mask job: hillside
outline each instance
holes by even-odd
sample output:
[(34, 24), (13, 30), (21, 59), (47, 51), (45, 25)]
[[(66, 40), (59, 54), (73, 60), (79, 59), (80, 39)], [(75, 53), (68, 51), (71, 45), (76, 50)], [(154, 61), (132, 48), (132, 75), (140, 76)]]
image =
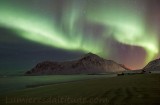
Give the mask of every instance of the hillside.
[(143, 69), (147, 71), (160, 71), (160, 59), (155, 59), (157, 60), (154, 60), (148, 63)]
[(25, 73), (27, 75), (43, 75), (60, 74), (87, 74), (104, 73), (112, 73), (124, 71), (126, 70), (125, 66), (117, 63), (111, 60), (107, 60), (100, 57), (94, 54), (90, 53), (87, 54), (83, 56), (79, 59), (71, 61), (60, 62), (46, 61), (39, 63), (33, 68)]

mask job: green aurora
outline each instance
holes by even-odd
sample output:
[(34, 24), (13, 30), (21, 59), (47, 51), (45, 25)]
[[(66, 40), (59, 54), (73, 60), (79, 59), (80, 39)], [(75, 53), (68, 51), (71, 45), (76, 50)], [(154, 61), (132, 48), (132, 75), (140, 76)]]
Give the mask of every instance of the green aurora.
[[(88, 18), (92, 21), (95, 22), (102, 24), (107, 28), (110, 27), (110, 33), (106, 33), (105, 35), (107, 36), (112, 34), (115, 40), (116, 40), (121, 43), (133, 46), (137, 46), (141, 47), (145, 49), (147, 53), (146, 63), (153, 59), (159, 52), (158, 43), (158, 33), (152, 29), (147, 29), (146, 24), (145, 16), (144, 12), (146, 11), (139, 11), (138, 9), (139, 7), (132, 2), (128, 2), (127, 6), (120, 0), (118, 3), (118, 0), (115, 6), (115, 3), (107, 3), (110, 5), (107, 5), (102, 2), (97, 2), (96, 5), (98, 4), (98, 9), (92, 8), (95, 6), (91, 6), (90, 10), (92, 10), (92, 12), (90, 13)], [(126, 0), (125, 0), (126, 2), (128, 1)]]
[[(127, 6), (119, 2), (111, 2), (106, 4), (102, 2), (91, 3), (88, 5), (79, 5), (79, 1), (76, 1), (71, 3), (65, 4), (65, 8), (61, 9), (61, 15), (60, 22), (57, 22), (56, 18), (55, 18), (57, 14), (53, 12), (52, 16), (46, 13), (41, 13), (30, 9), (24, 6), (15, 5), (8, 3), (0, 3), (0, 26), (8, 29), (16, 33), (20, 37), (24, 38), (24, 39), (32, 41), (55, 48), (70, 50), (79, 50), (85, 52), (92, 52), (100, 55), (101, 56), (107, 57), (113, 52), (110, 52), (110, 48), (106, 48), (105, 41), (109, 38), (113, 38), (114, 40), (127, 45), (134, 46), (142, 47), (146, 51), (147, 55), (145, 62), (146, 63), (155, 58), (159, 52), (158, 44), (158, 35), (156, 30), (152, 29), (152, 27), (147, 27), (145, 16), (145, 10), (140, 11), (134, 8), (140, 8), (137, 6), (132, 5), (132, 2), (128, 2)], [(97, 24), (103, 26), (104, 28), (101, 35), (94, 37), (93, 29), (86, 32), (85, 26), (85, 22), (88, 22), (88, 24)], [(86, 3), (81, 3), (84, 4)]]

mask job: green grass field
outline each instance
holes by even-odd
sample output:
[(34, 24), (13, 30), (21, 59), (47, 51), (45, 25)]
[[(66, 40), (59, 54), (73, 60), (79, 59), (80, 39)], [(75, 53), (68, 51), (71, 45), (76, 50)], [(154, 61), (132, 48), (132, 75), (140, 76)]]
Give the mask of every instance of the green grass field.
[(160, 74), (137, 74), (139, 75), (134, 75), (122, 76), (106, 78), (100, 78), (88, 80), (81, 81), (56, 84), (37, 87), (33, 88), (29, 88), (6, 94), (2, 96), (1, 97), (1, 103), (5, 104), (7, 101), (7, 104), (21, 105), (26, 103), (30, 104), (43, 105), (49, 104), (56, 105), (71, 105), (69, 104), (76, 105), (84, 105), (82, 104), (89, 105), (160, 105)]

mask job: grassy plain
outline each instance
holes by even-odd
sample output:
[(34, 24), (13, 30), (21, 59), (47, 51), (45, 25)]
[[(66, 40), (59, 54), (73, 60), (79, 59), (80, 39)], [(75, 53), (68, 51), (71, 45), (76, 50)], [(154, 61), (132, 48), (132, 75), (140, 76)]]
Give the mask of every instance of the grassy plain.
[(69, 82), (56, 84), (47, 85), (31, 88), (22, 89), (17, 91), (8, 93), (0, 96), (1, 101), (0, 102), (1, 103), (5, 104), (7, 101), (7, 104), (14, 105), (27, 104), (32, 105), (30, 104), (41, 105), (51, 104), (54, 105), (106, 105), (160, 105), (160, 74), (138, 74), (136, 75), (130, 75), (114, 77), (106, 78), (99, 78), (87, 80), (73, 82)]

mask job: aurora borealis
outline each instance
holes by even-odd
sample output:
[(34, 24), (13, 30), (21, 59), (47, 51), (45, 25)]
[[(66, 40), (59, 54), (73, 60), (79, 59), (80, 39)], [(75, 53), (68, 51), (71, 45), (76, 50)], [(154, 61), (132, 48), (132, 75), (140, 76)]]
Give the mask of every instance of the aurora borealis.
[[(107, 59), (112, 59), (118, 63), (122, 63), (134, 69), (141, 68), (150, 61), (159, 57), (160, 39), (160, 16), (159, 12), (160, 8), (160, 0), (12, 0), (0, 0), (0, 27), (4, 30), (11, 33), (0, 32), (1, 36), (0, 35), (1, 48), (3, 48), (3, 52), (1, 52), (1, 56), (5, 55), (6, 56), (3, 60), (7, 58), (6, 54), (14, 53), (19, 50), (27, 50), (29, 58), (25, 63), (30, 62), (30, 59), (34, 59), (35, 53), (32, 53), (33, 50), (38, 52), (42, 48), (46, 49), (42, 51), (47, 57), (43, 59), (45, 59), (53, 57), (53, 59), (58, 59), (58, 56), (62, 56), (61, 53), (57, 54), (57, 52), (51, 52), (54, 54), (48, 54), (48, 50), (57, 50), (65, 52), (74, 52), (74, 56), (70, 55), (73, 60), (76, 54), (79, 55), (90, 52), (97, 54)], [(16, 41), (17, 39), (14, 51), (10, 50), (14, 41), (11, 39), (14, 37)], [(22, 57), (19, 61), (23, 61), (23, 53), (19, 53), (17, 54)], [(31, 45), (35, 46), (32, 50), (28, 45)], [(13, 55), (10, 59), (14, 58), (18, 55)], [(21, 46), (21, 44), (27, 46), (26, 48)], [(17, 49), (16, 46), (20, 46), (21, 49)]]

